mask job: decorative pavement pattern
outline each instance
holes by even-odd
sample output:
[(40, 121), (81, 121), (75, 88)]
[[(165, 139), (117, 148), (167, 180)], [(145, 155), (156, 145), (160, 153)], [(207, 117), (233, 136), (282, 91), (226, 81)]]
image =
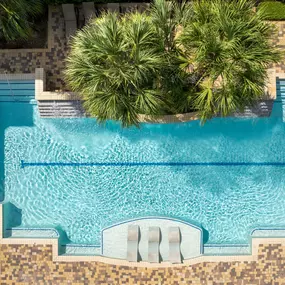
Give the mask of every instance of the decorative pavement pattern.
[(254, 262), (234, 262), (202, 263), (190, 266), (186, 266), (169, 268), (137, 268), (124, 266), (108, 265), (103, 263), (93, 262), (52, 262), (52, 250), (50, 245), (0, 245), (0, 284), (102, 284), (111, 285), (115, 284), (154, 285), (167, 285), (198, 284), (214, 285), (223, 284), (238, 284), (242, 285), (255, 284), (285, 284), (285, 247), (275, 243), (275, 245), (263, 245), (259, 247), (258, 261)]
[(67, 54), (67, 44), (65, 34), (65, 28), (63, 14), (60, 6), (49, 6), (48, 40), (47, 38), (48, 48), (44, 49), (14, 50), (0, 50), (0, 74), (4, 72), (11, 73), (34, 73), (36, 68), (44, 68), (46, 72), (47, 90), (64, 90), (65, 86), (62, 72), (64, 68), (64, 60)]
[[(61, 6), (49, 6), (48, 40), (47, 38), (48, 48), (44, 49), (14, 50), (0, 50), (0, 74), (6, 71), (8, 73), (34, 73), (35, 69), (42, 67), (46, 71), (47, 89), (48, 91), (63, 90), (67, 89), (63, 79), (63, 72), (65, 65), (64, 60), (68, 52), (67, 43), (65, 35), (65, 28), (63, 15)], [(273, 37), (273, 42), (281, 48), (285, 49), (285, 22), (274, 22), (277, 27), (276, 36)], [(285, 57), (278, 65), (274, 65), (277, 73), (285, 73)]]

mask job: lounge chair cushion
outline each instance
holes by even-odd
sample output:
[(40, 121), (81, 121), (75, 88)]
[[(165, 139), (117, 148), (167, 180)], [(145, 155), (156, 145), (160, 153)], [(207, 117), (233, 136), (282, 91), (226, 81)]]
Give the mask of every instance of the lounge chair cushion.
[(120, 10), (120, 6), (119, 3), (107, 3), (107, 5), (108, 11), (113, 12), (118, 12), (119, 14)]
[(65, 21), (76, 21), (76, 15), (75, 13), (74, 4), (62, 4), (62, 8), (64, 16)]
[(160, 231), (159, 227), (151, 227), (149, 228), (148, 243), (148, 261), (152, 263), (158, 263), (159, 261), (159, 249), (160, 235)]
[(178, 242), (179, 244), (180, 240), (180, 232), (179, 227), (170, 227), (169, 230), (168, 239), (169, 237), (169, 243)]
[(139, 227), (136, 225), (132, 225), (128, 226), (128, 240), (131, 241), (138, 241), (139, 235), (138, 237), (139, 233)]
[(169, 243), (169, 261), (172, 263), (181, 263), (181, 255), (180, 244), (181, 240), (180, 235), (180, 231), (179, 227), (171, 227), (170, 226), (168, 235)]
[(96, 15), (95, 10), (94, 2), (84, 2), (82, 3), (84, 15), (85, 21), (86, 22), (90, 20), (90, 18), (94, 17)]
[(66, 21), (65, 23), (66, 33), (66, 37), (67, 39), (71, 37), (69, 36), (73, 36), (76, 33), (77, 29), (77, 25), (76, 21)]
[(139, 227), (135, 225), (131, 225), (129, 226), (128, 227), (127, 246), (127, 260), (131, 262), (137, 262), (138, 260), (138, 250), (139, 232)]

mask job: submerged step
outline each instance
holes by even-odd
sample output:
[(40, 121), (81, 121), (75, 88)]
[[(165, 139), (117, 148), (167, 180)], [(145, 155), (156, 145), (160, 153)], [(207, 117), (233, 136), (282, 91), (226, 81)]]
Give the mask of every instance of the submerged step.
[(247, 255), (251, 253), (251, 250), (249, 245), (220, 245), (214, 244), (212, 245), (204, 245), (204, 254), (207, 255)]
[(35, 96), (0, 96), (0, 102), (29, 102), (33, 100), (35, 100), (34, 97)]
[(38, 103), (38, 107), (40, 114), (41, 117), (46, 118), (70, 118), (85, 117), (85, 114), (84, 110), (80, 101), (39, 101)]
[(97, 255), (101, 255), (101, 247), (96, 245), (89, 245), (71, 244), (66, 244), (68, 245), (61, 246), (63, 253), (67, 255), (85, 255), (83, 256), (90, 255), (92, 256)]
[(3, 96), (18, 96), (16, 97), (20, 96), (18, 97), (26, 96), (30, 96), (34, 97), (35, 95), (35, 94), (34, 90), (12, 90), (8, 89), (2, 90), (0, 88), (0, 99)]

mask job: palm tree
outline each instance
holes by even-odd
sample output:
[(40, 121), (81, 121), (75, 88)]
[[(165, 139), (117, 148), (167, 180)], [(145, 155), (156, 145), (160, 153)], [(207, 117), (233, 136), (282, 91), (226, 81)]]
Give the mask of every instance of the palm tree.
[(194, 110), (199, 110), (202, 122), (216, 115), (225, 116), (234, 111), (241, 110), (246, 106), (252, 104), (262, 96), (266, 78), (266, 69), (279, 59), (279, 54), (269, 41), (272, 33), (272, 26), (265, 21), (263, 11), (253, 12), (253, 4), (247, 0), (226, 1), (222, 0), (203, 0), (187, 2), (180, 4), (159, 0), (155, 0), (150, 10), (141, 14), (134, 12), (122, 16), (112, 13), (106, 13), (90, 22), (85, 28), (77, 33), (71, 42), (71, 51), (67, 61), (66, 78), (72, 90), (81, 94), (87, 112), (102, 122), (109, 119), (122, 121), (123, 126), (139, 125), (139, 113), (152, 115), (159, 114), (172, 114)]
[[(85, 101), (84, 105), (89, 114), (96, 117), (100, 122), (109, 119), (120, 120), (125, 127), (133, 124), (138, 125), (138, 113), (159, 114), (169, 111), (171, 96), (168, 86), (177, 82), (175, 69), (179, 67), (178, 63), (174, 66), (174, 58), (171, 54), (171, 49), (173, 38), (169, 36), (174, 30), (164, 30), (155, 25), (151, 15), (144, 13), (131, 13), (121, 17), (113, 13), (108, 13), (99, 18), (95, 19), (87, 26), (78, 32), (71, 43), (71, 51), (67, 61), (66, 77), (72, 89), (80, 93)], [(157, 0), (162, 8), (172, 9), (165, 1)]]
[(10, 40), (14, 40), (18, 38), (28, 38), (31, 33), (31, 25), (30, 18), (39, 14), (42, 10), (42, 0), (1, 0), (0, 5), (0, 38), (3, 38), (8, 41)]
[(204, 121), (216, 115), (221, 115), (225, 116), (237, 110), (242, 110), (247, 106), (253, 105), (256, 101), (262, 97), (267, 76), (267, 68), (274, 62), (279, 61), (279, 53), (270, 42), (274, 27), (265, 21), (265, 15), (263, 11), (253, 12), (253, 2), (246, 0), (231, 1), (217, 0), (208, 1), (202, 0), (193, 3), (193, 12), (189, 20), (185, 25), (179, 39), (179, 41), (184, 52), (184, 67), (188, 65), (192, 67), (193, 73), (198, 75), (197, 85), (199, 86), (199, 91), (189, 99), (193, 108), (199, 110), (202, 120)]

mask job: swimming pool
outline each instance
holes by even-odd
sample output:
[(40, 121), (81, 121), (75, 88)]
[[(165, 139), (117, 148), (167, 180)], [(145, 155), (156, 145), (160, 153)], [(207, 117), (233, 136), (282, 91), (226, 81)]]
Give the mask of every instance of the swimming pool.
[[(282, 119), (280, 106), (275, 105), (275, 111), (271, 118), (247, 119), (214, 119), (201, 127), (198, 121), (176, 124), (143, 124), (140, 129), (121, 129), (120, 125), (114, 122), (109, 122), (103, 126), (98, 125), (95, 119), (40, 119), (36, 104), (13, 101), (0, 103), (1, 129), (1, 142), (4, 147), (0, 155), (2, 177), (6, 202), (11, 202), (21, 210), (21, 228), (37, 228), (60, 227), (65, 231), (71, 242), (82, 244), (100, 244), (100, 231), (107, 226), (129, 219), (148, 216), (164, 216), (176, 218), (191, 222), (202, 227), (208, 235), (207, 243), (247, 243), (252, 229), (256, 227), (285, 227), (285, 167), (273, 163), (285, 163), (285, 126)], [(86, 165), (86, 163), (99, 163), (103, 165)], [(65, 163), (76, 163), (71, 166)]]

